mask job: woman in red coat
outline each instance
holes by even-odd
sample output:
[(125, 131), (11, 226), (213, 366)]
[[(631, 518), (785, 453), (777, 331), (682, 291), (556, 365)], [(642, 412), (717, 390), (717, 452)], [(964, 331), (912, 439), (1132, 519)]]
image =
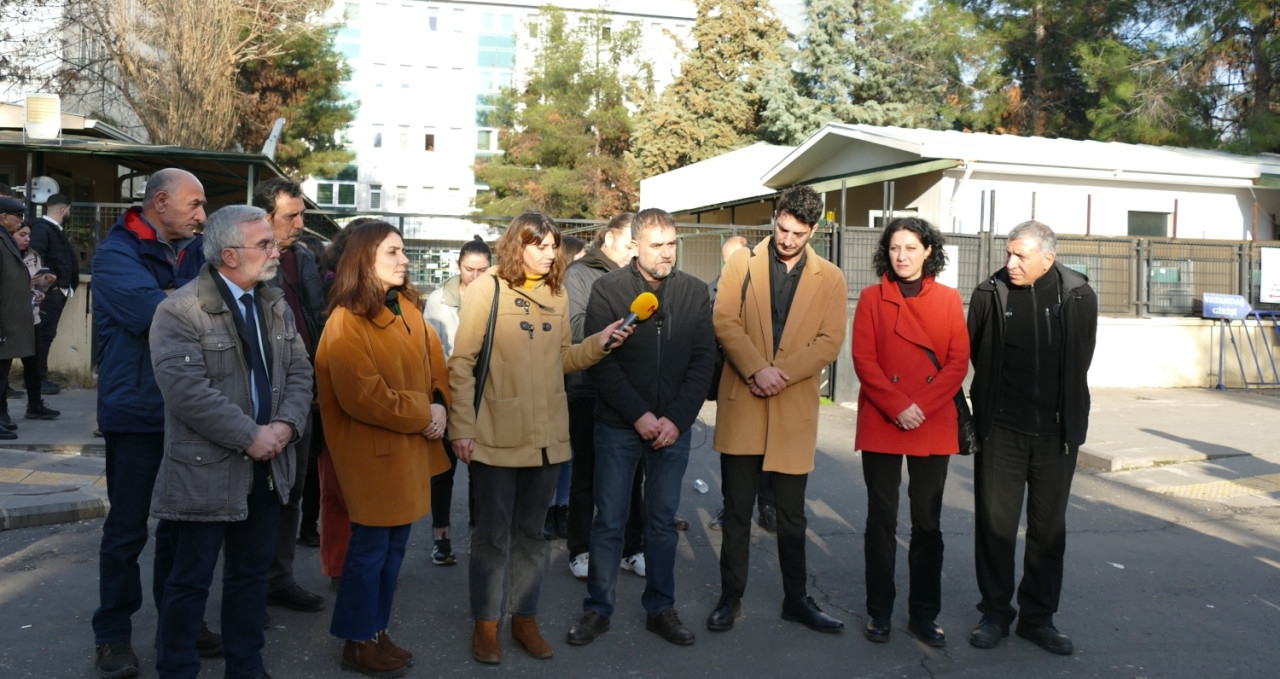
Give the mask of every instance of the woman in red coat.
[[(902, 459), (906, 458), (912, 527), (909, 554), (910, 580), (908, 631), (926, 645), (944, 647), (945, 634), (935, 621), (941, 606), (941, 572), (943, 549), (940, 517), (949, 457), (959, 451), (957, 415), (953, 399), (968, 372), (969, 342), (961, 297), (957, 291), (934, 280), (947, 264), (943, 236), (925, 220), (900, 217), (886, 227), (872, 261), (881, 282), (863, 289), (853, 320), (853, 362), (860, 381), (856, 446), (862, 453), (864, 478), (868, 489), (868, 512), (865, 537), (866, 602), (869, 619), (864, 635), (873, 642), (887, 642), (892, 634), (890, 621), (896, 592), (894, 582), (897, 518)], [(932, 350), (941, 369), (928, 357)]]

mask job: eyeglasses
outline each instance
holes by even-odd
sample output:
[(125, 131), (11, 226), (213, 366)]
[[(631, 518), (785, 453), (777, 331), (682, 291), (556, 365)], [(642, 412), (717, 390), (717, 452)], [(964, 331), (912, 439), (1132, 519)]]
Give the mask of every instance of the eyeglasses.
[(226, 246), (233, 249), (256, 249), (261, 251), (265, 254), (269, 254), (273, 250), (279, 251), (280, 247), (278, 241), (272, 241), (268, 242), (263, 242), (256, 245), (246, 246)]

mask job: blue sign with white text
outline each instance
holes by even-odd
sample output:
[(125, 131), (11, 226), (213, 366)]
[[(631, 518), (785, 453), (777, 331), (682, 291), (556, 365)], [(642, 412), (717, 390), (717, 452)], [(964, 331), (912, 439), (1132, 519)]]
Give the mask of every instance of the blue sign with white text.
[(1253, 310), (1247, 300), (1241, 295), (1210, 293), (1203, 293), (1203, 304), (1202, 317), (1208, 319), (1220, 319), (1243, 320)]

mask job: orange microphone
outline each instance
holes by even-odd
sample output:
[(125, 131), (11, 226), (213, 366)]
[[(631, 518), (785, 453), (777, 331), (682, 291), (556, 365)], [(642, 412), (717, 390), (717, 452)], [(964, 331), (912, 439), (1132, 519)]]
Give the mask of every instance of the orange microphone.
[[(646, 291), (638, 295), (633, 301), (630, 306), (631, 313), (626, 317), (620, 327), (627, 327), (648, 319), (657, 311), (659, 304), (657, 297), (651, 292)], [(606, 348), (611, 348), (612, 343)]]

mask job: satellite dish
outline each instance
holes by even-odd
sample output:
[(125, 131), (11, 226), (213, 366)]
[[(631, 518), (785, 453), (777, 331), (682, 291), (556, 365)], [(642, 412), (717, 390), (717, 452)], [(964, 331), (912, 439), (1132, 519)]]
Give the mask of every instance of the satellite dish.
[(32, 179), (30, 201), (36, 204), (44, 204), (53, 195), (59, 192), (60, 187), (56, 180), (47, 176), (37, 176)]

